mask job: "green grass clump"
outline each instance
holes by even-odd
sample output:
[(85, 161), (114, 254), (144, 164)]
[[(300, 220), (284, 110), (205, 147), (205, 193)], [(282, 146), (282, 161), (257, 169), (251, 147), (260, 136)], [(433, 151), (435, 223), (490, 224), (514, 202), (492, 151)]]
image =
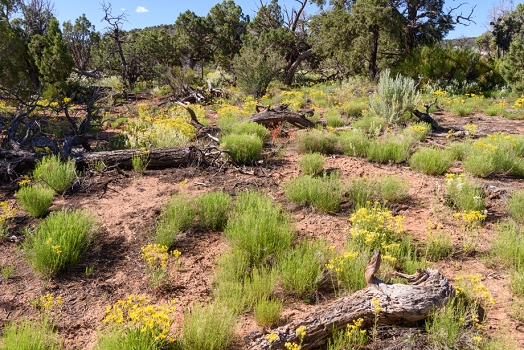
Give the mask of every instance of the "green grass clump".
[(267, 128), (263, 125), (257, 123), (251, 122), (240, 122), (232, 125), (230, 133), (233, 134), (253, 134), (257, 136), (264, 141), (267, 141), (270, 137), (270, 133)]
[(486, 108), (484, 113), (488, 116), (504, 116), (505, 111), (506, 113), (506, 108), (501, 106), (495, 105), (487, 108)]
[(463, 212), (470, 211), (481, 211), (485, 209), (484, 191), (481, 187), (470, 182), (464, 174), (457, 175), (455, 174), (446, 174), (446, 200), (447, 204)]
[(319, 153), (309, 153), (307, 154), (303, 154), (298, 160), (298, 162), (301, 172), (307, 175), (317, 175), (322, 173), (325, 160), (324, 156)]
[(200, 195), (197, 199), (198, 206), (199, 222), (200, 226), (207, 229), (218, 230), (223, 228), (227, 221), (227, 213), (232, 199), (230, 195), (222, 191), (214, 191), (216, 192), (211, 192)]
[(193, 198), (179, 194), (174, 194), (161, 213), (157, 224), (156, 233), (154, 239), (155, 243), (170, 247), (173, 245), (175, 238), (179, 232), (190, 227), (193, 223), (197, 212)]
[(447, 150), (442, 150), (430, 147), (425, 147), (419, 149), (413, 154), (409, 160), (410, 166), (414, 169), (422, 172), (429, 175), (440, 175), (444, 173), (451, 167), (452, 163), (452, 158), (450, 154)]
[(325, 175), (321, 177), (313, 177), (308, 175), (300, 176), (291, 180), (284, 184), (284, 191), (288, 199), (293, 202), (305, 205), (311, 204), (318, 210), (324, 212), (335, 212), (339, 210), (343, 195), (341, 182), (337, 173), (332, 173), (329, 175)]
[(376, 200), (383, 202), (400, 202), (407, 198), (410, 187), (408, 180), (401, 178), (397, 176), (392, 175), (376, 179), (378, 182), (377, 186), (378, 188), (378, 194)]
[(232, 152), (235, 162), (242, 164), (251, 164), (260, 156), (263, 146), (263, 140), (255, 134), (230, 134), (225, 136), (221, 138), (222, 147)]
[(386, 177), (372, 178), (358, 178), (352, 179), (348, 182), (346, 192), (348, 199), (355, 204), (355, 207), (359, 208), (366, 205), (367, 202), (378, 202), (382, 203), (391, 202), (400, 202), (406, 198), (410, 189), (410, 185), (408, 181), (396, 176), (384, 176)]
[(326, 266), (333, 276), (334, 287), (338, 290), (342, 289), (351, 293), (366, 287), (365, 275), (365, 269), (371, 256), (369, 252), (363, 250), (353, 241), (349, 241), (345, 251), (331, 259)]
[(450, 109), (451, 114), (455, 116), (465, 116), (469, 115), (473, 112), (473, 108), (470, 106), (465, 104), (459, 103), (455, 104), (453, 104)]
[(371, 161), (382, 163), (400, 163), (405, 161), (408, 159), (413, 140), (408, 137), (400, 137), (397, 135), (387, 135), (370, 143), (366, 158)]
[(55, 191), (49, 187), (43, 186), (37, 184), (33, 186), (22, 186), (16, 193), (17, 201), (27, 213), (34, 217), (40, 217), (47, 214), (49, 208), (52, 204)]
[(465, 171), (479, 177), (486, 177), (498, 174), (508, 174), (521, 177), (524, 176), (524, 160), (521, 158), (524, 154), (524, 137), (513, 135), (507, 135), (503, 133), (494, 133), (473, 142), (463, 161)]
[(384, 117), (377, 116), (370, 114), (365, 114), (363, 117), (353, 122), (351, 126), (355, 129), (357, 129), (367, 133), (378, 134), (385, 129), (387, 125), (387, 121)]
[(493, 255), (506, 266), (513, 269), (516, 269), (520, 267), (524, 267), (524, 227), (513, 221), (506, 221), (498, 224), (496, 227), (497, 236), (493, 242)]
[(467, 156), (468, 152), (471, 147), (471, 143), (472, 142), (468, 141), (463, 142), (455, 141), (448, 144), (446, 150), (448, 150), (452, 160), (462, 160)]
[(308, 298), (312, 296), (321, 281), (321, 277), (326, 264), (329, 259), (328, 248), (327, 243), (323, 240), (318, 240), (313, 242), (301, 241), (294, 249), (287, 253), (280, 265), (281, 284), (285, 291), (291, 292), (299, 297)]
[(427, 123), (423, 122), (417, 122), (407, 127), (407, 128), (403, 130), (403, 134), (414, 139), (418, 141), (422, 141), (426, 139), (426, 138), (431, 132), (431, 125)]
[(255, 320), (259, 326), (264, 327), (271, 327), (278, 324), (282, 313), (283, 305), (282, 301), (271, 299), (265, 299), (258, 302), (254, 307), (254, 316)]
[(438, 261), (452, 254), (453, 250), (453, 245), (451, 241), (451, 237), (447, 234), (436, 234), (428, 233), (426, 241), (426, 257), (433, 261)]
[(524, 190), (520, 190), (515, 192), (508, 198), (507, 203), (509, 211), (511, 218), (520, 223), (524, 223)]
[(472, 316), (470, 311), (461, 298), (453, 298), (444, 308), (434, 311), (432, 315), (426, 322), (426, 330), (430, 340), (436, 348), (453, 348), (460, 336), (464, 331), (466, 324), (463, 320), (469, 319), (467, 318)]
[(160, 350), (164, 349), (150, 332), (140, 332), (140, 329), (129, 329), (113, 327), (114, 328), (99, 335), (97, 339), (97, 347), (94, 349), (101, 350), (137, 349), (140, 350), (144, 349), (151, 350)]
[(56, 192), (61, 193), (69, 187), (75, 178), (76, 174), (74, 162), (71, 160), (64, 162), (61, 161), (59, 156), (47, 156), (38, 161), (33, 173), (33, 178), (36, 180), (41, 180)]
[(236, 318), (234, 314), (219, 305), (214, 305), (204, 306), (197, 303), (192, 306), (190, 312), (186, 312), (184, 316), (184, 324), (182, 328), (182, 338), (181, 342), (184, 350), (201, 350), (205, 349), (224, 350), (230, 346), (234, 338), (235, 330)]
[(274, 204), (270, 198), (264, 194), (259, 192), (248, 191), (240, 194), (237, 198), (229, 217), (224, 233), (233, 249), (237, 249), (247, 254), (247, 259), (252, 263), (258, 263), (268, 256), (273, 255), (278, 256), (289, 248), (294, 235), (290, 217), (282, 211), (280, 205)]
[(250, 269), (250, 263), (248, 254), (238, 249), (233, 249), (220, 257), (215, 270), (213, 296), (214, 294), (215, 302), (225, 307), (232, 312), (236, 314), (240, 314), (249, 311), (252, 301), (249, 296), (244, 293), (244, 281)]
[(86, 211), (82, 210), (61, 210), (50, 214), (49, 216), (38, 224), (33, 233), (28, 236), (24, 245), (25, 254), (30, 264), (36, 272), (45, 276), (51, 276), (55, 275), (62, 270), (75, 266), (82, 255), (93, 241), (98, 226), (94, 216)]
[(345, 155), (357, 157), (366, 157), (369, 146), (372, 141), (366, 133), (359, 129), (345, 131), (339, 132), (339, 144), (342, 151)]
[(335, 153), (336, 149), (337, 142), (337, 138), (335, 134), (331, 132), (327, 131), (322, 131), (315, 129), (310, 130), (297, 133), (296, 140), (296, 146), (298, 153), (302, 154), (307, 153), (315, 153), (330, 154)]
[(329, 108), (323, 115), (323, 116), (326, 121), (326, 125), (333, 128), (340, 127), (346, 125), (346, 121), (341, 116), (340, 111), (336, 108)]
[(6, 324), (1, 338), (0, 339), (0, 349), (7, 350), (59, 350), (63, 348), (62, 344), (63, 342), (60, 338), (54, 331), (54, 327), (51, 321), (48, 317), (45, 317), (41, 320), (36, 321), (34, 320), (24, 319), (17, 324), (13, 322)]

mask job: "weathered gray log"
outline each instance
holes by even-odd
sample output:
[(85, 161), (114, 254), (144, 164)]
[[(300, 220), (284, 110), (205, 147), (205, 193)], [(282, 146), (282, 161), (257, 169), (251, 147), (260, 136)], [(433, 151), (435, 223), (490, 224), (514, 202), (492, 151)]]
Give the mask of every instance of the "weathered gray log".
[(266, 107), (262, 110), (260, 112), (257, 106), (257, 112), (245, 120), (249, 122), (254, 122), (265, 125), (273, 124), (277, 124), (283, 122), (287, 122), (300, 128), (308, 128), (313, 127), (316, 125), (306, 118), (304, 114), (300, 113), (294, 112), (287, 110), (287, 105), (281, 105), (273, 109), (268, 106), (264, 106)]
[[(376, 316), (379, 324), (409, 325), (426, 318), (432, 311), (445, 305), (454, 294), (454, 289), (445, 276), (433, 269), (423, 270), (419, 269), (414, 275), (397, 274), (401, 277), (407, 278), (411, 284), (387, 284), (372, 275), (380, 268), (380, 252), (377, 251), (368, 265), (366, 276), (368, 283), (367, 287), (351, 295), (337, 300), (311, 313), (304, 318), (295, 320), (288, 324), (273, 330), (268, 331), (268, 333), (254, 332), (246, 337), (246, 349), (253, 350), (271, 349), (276, 350), (285, 349), (284, 344), (288, 342), (301, 343), (295, 331), (300, 326), (306, 326), (306, 334), (301, 345), (303, 350), (312, 349), (326, 343), (333, 331), (343, 329), (355, 320), (362, 318), (365, 325), (369, 326), (373, 324)], [(269, 333), (277, 334), (278, 339), (271, 344), (266, 340)], [(379, 300), (380, 312), (376, 311), (376, 306), (372, 302), (373, 298)]]
[[(157, 148), (149, 149), (148, 162), (148, 168), (170, 168), (185, 167), (197, 164), (204, 161), (203, 153), (198, 149), (194, 147), (184, 147), (180, 148)], [(117, 166), (123, 169), (132, 169), (132, 158), (136, 153), (145, 152), (139, 149), (126, 149), (124, 150), (108, 151), (88, 153), (84, 153), (79, 157), (75, 158), (77, 168), (85, 168), (90, 164), (101, 161), (107, 166)]]

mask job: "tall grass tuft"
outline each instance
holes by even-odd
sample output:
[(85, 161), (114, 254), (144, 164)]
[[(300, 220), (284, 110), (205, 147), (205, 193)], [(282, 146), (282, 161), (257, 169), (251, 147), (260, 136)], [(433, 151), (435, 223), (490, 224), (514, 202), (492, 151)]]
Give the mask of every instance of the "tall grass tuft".
[(302, 154), (305, 153), (314, 153), (331, 154), (336, 152), (337, 138), (335, 134), (327, 131), (322, 131), (315, 129), (310, 130), (301, 132), (296, 134), (296, 146), (298, 153)]
[(54, 331), (53, 325), (49, 317), (43, 317), (43, 319), (38, 321), (26, 319), (24, 319), (17, 324), (13, 322), (6, 324), (3, 331), (3, 335), (0, 339), (0, 348), (4, 350), (59, 350), (63, 348), (62, 344), (63, 342), (60, 338)]
[(240, 194), (237, 199), (229, 218), (224, 232), (233, 249), (238, 249), (246, 253), (251, 263), (258, 263), (263, 259), (273, 254), (277, 256), (288, 250), (294, 235), (290, 217), (286, 214), (282, 212), (280, 205), (274, 204), (271, 199), (264, 194), (259, 192), (248, 191)]
[(34, 217), (40, 217), (47, 214), (49, 208), (52, 204), (53, 199), (55, 192), (54, 190), (48, 187), (37, 184), (32, 186), (22, 186), (16, 193), (17, 201), (27, 213)]
[(339, 210), (343, 195), (341, 182), (337, 173), (332, 173), (329, 175), (325, 175), (322, 177), (313, 177), (306, 175), (292, 179), (284, 184), (284, 191), (289, 200), (293, 202), (300, 203), (304, 205), (311, 204), (318, 210), (324, 212), (335, 212)]
[(468, 211), (481, 211), (485, 209), (484, 191), (481, 187), (473, 183), (463, 174), (458, 175), (454, 174), (446, 174), (446, 200), (447, 204), (458, 209), (463, 212)]
[(369, 146), (372, 141), (370, 140), (369, 136), (362, 131), (358, 129), (354, 130), (340, 132), (338, 138), (340, 147), (342, 151), (345, 155), (357, 157), (366, 157)]
[(224, 350), (230, 346), (234, 338), (235, 330), (236, 318), (234, 314), (219, 305), (211, 305), (205, 306), (198, 303), (190, 307), (190, 311), (185, 313), (184, 318), (184, 324), (182, 328), (182, 341), (183, 349), (188, 350), (201, 350), (205, 349)]
[(329, 257), (327, 243), (323, 240), (318, 240), (314, 242), (301, 241), (295, 248), (288, 253), (282, 261), (280, 267), (281, 280), (282, 286), (286, 291), (294, 293), (296, 296), (306, 298), (311, 297), (316, 290), (321, 281), (321, 277)]
[(263, 140), (258, 136), (254, 134), (230, 134), (222, 137), (221, 141), (223, 145), (222, 147), (231, 151), (233, 155), (236, 162), (240, 164), (251, 164), (260, 156), (263, 146)]
[(84, 210), (61, 210), (50, 214), (49, 216), (38, 224), (33, 233), (28, 236), (24, 245), (25, 254), (29, 262), (37, 273), (47, 276), (51, 276), (55, 275), (62, 270), (75, 266), (82, 255), (93, 241), (98, 226), (94, 215)]
[(405, 161), (408, 159), (410, 150), (414, 139), (407, 137), (398, 137), (398, 135), (389, 134), (377, 139), (370, 143), (366, 156), (367, 160), (383, 163), (400, 163)]
[(255, 320), (259, 326), (264, 327), (271, 327), (275, 325), (279, 322), (282, 312), (283, 307), (283, 303), (281, 301), (272, 299), (263, 299), (257, 303), (254, 307), (254, 316)]
[(448, 150), (442, 150), (430, 147), (425, 147), (419, 149), (413, 154), (409, 160), (410, 166), (414, 169), (422, 172), (429, 175), (440, 175), (444, 173), (451, 167), (452, 163), (452, 157)]
[(174, 194), (161, 213), (157, 224), (155, 237), (154, 239), (155, 243), (169, 247), (173, 245), (175, 238), (179, 232), (190, 227), (193, 223), (197, 212), (195, 207), (194, 198), (178, 194)]
[(199, 223), (201, 227), (214, 230), (218, 230), (223, 228), (227, 221), (227, 214), (232, 199), (230, 195), (222, 191), (216, 191), (200, 195), (197, 200), (198, 204)]
[(76, 174), (74, 162), (70, 159), (65, 162), (61, 161), (59, 156), (47, 156), (38, 161), (33, 173), (34, 180), (41, 180), (56, 192), (61, 193), (69, 187), (75, 178)]
[(520, 223), (524, 223), (524, 190), (520, 190), (515, 192), (508, 198), (507, 203), (509, 211), (511, 218)]
[(298, 159), (298, 162), (301, 172), (307, 175), (311, 175), (313, 176), (322, 173), (325, 160), (324, 156), (319, 153), (310, 153), (304, 154)]

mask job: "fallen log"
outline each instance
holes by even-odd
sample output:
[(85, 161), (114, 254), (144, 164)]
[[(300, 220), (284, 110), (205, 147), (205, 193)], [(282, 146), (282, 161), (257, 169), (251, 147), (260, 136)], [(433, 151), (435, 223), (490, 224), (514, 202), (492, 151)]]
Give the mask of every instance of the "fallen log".
[(265, 125), (273, 124), (275, 125), (279, 123), (286, 122), (291, 124), (300, 128), (310, 128), (316, 125), (311, 121), (306, 118), (305, 114), (290, 111), (287, 109), (288, 105), (283, 104), (273, 109), (269, 106), (257, 106), (257, 112), (245, 120), (249, 122), (254, 122)]
[[(344, 329), (355, 320), (362, 318), (366, 326), (372, 326), (375, 321), (380, 324), (410, 325), (426, 318), (432, 311), (445, 305), (454, 295), (454, 289), (445, 276), (432, 269), (424, 270), (420, 269), (413, 275), (396, 274), (407, 279), (412, 284), (387, 284), (372, 275), (380, 268), (380, 253), (377, 249), (367, 268), (366, 273), (367, 287), (351, 295), (337, 300), (326, 306), (311, 313), (304, 318), (298, 319), (265, 334), (261, 332), (253, 332), (245, 338), (246, 345), (245, 349), (252, 350), (270, 349), (275, 350), (285, 349), (285, 342), (301, 344), (301, 350), (312, 349), (325, 344), (334, 331)], [(301, 326), (306, 327), (306, 334), (301, 341), (295, 330)], [(274, 334), (278, 337), (271, 345), (267, 338), (268, 333)]]

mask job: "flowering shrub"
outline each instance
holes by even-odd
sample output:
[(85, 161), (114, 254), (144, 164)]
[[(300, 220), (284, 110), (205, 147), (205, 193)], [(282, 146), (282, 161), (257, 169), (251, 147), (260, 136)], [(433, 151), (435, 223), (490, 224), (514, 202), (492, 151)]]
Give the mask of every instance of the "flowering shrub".
[[(167, 246), (159, 244), (150, 244), (141, 248), (142, 251), (141, 256), (145, 263), (146, 272), (150, 278), (151, 286), (156, 287), (170, 284), (168, 267), (169, 251)], [(177, 250), (173, 250), (171, 253), (177, 261), (180, 256), (181, 252)]]
[(464, 173), (459, 175), (450, 173), (445, 175), (446, 179), (446, 201), (450, 206), (455, 207), (461, 211), (481, 211), (485, 209), (484, 197), (484, 193), (481, 187), (473, 184), (472, 185)]

